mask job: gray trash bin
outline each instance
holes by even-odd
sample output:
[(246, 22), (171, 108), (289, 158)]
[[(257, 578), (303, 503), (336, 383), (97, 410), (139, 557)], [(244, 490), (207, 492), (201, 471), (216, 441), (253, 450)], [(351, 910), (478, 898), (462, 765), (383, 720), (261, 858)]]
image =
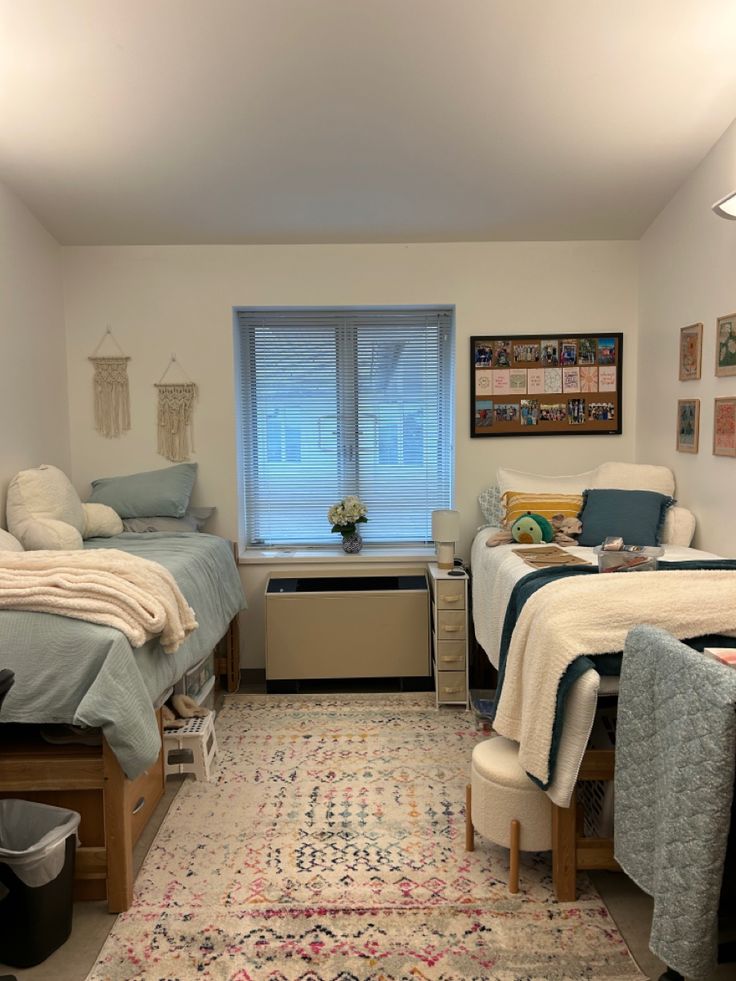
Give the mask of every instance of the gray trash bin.
[(72, 927), (74, 863), (80, 814), (72, 810), (19, 799), (0, 800), (0, 923), (0, 962), (23, 968), (39, 964), (68, 939)]

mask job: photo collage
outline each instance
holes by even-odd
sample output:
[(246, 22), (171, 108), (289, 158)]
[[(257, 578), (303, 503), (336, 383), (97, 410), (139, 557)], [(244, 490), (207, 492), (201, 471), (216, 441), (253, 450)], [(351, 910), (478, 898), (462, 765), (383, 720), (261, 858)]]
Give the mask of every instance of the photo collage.
[(621, 396), (622, 334), (572, 334), (565, 336), (525, 335), (471, 337), (471, 397), (472, 405), (471, 436), (538, 435), (621, 432)]

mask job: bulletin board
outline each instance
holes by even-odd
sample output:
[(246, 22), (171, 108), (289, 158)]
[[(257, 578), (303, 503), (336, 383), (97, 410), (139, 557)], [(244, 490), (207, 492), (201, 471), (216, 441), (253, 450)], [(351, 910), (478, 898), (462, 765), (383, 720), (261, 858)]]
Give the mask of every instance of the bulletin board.
[(622, 383), (623, 333), (569, 334), (488, 335), (471, 337), (471, 437), (613, 434), (622, 433)]

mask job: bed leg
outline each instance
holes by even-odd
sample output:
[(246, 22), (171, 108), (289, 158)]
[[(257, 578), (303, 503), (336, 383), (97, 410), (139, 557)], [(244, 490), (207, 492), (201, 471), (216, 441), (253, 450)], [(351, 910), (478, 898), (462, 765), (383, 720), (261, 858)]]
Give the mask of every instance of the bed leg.
[(562, 808), (552, 804), (552, 841), (553, 883), (556, 900), (560, 902), (570, 902), (576, 899), (576, 803), (574, 799), (568, 808)]
[(126, 819), (126, 807), (131, 804), (127, 799), (125, 776), (107, 741), (103, 739), (103, 796), (107, 873), (106, 881), (108, 910), (112, 913), (124, 912), (132, 905), (133, 893), (133, 846), (131, 821)]
[(509, 871), (509, 893), (516, 895), (519, 891), (519, 874), (520, 852), (520, 822), (516, 819), (512, 819), (510, 826), (510, 848)]
[(466, 795), (465, 812), (466, 824), (465, 851), (474, 851), (474, 828), (472, 822), (472, 813), (471, 809), (472, 795), (471, 784), (466, 784)]
[(240, 635), (239, 614), (236, 613), (229, 625), (226, 637), (227, 653), (227, 692), (233, 693), (238, 691), (240, 684)]

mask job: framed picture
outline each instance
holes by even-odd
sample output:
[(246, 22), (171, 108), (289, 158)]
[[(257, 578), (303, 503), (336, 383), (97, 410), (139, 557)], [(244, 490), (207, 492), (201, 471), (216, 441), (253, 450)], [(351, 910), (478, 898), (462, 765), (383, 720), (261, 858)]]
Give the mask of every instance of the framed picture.
[(697, 380), (701, 378), (703, 323), (697, 323), (680, 329), (679, 369), (679, 381)]
[(679, 399), (677, 405), (677, 437), (676, 448), (678, 452), (697, 453), (699, 446), (699, 429), (700, 399)]
[(716, 357), (716, 367), (715, 372), (716, 376), (727, 376), (736, 375), (736, 313), (717, 318)]
[(470, 338), (471, 402), (471, 437), (493, 437), (604, 434), (620, 434), (622, 430), (622, 389), (623, 333), (592, 332), (583, 334), (535, 334), (474, 336)]
[(722, 397), (714, 399), (714, 421), (713, 454), (723, 456), (736, 457), (736, 397)]

